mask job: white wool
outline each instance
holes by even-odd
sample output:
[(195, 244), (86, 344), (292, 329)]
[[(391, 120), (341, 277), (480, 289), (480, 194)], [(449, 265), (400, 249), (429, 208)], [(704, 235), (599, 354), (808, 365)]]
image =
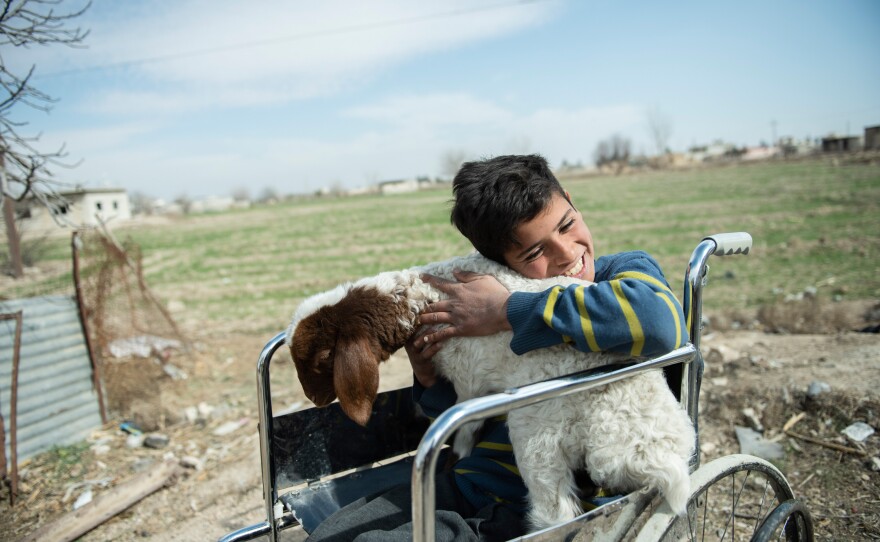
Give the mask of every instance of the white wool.
[[(683, 513), (689, 493), (688, 461), (696, 441), (691, 421), (674, 398), (660, 370), (654, 370), (581, 394), (560, 398), (509, 412), (508, 425), (518, 467), (529, 490), (530, 507), (528, 520), (536, 530), (574, 518), (581, 513), (572, 471), (585, 467), (598, 485), (620, 491), (631, 491), (645, 486), (660, 489), (674, 510)], [(626, 359), (623, 355), (581, 352), (565, 344), (517, 355), (510, 349), (511, 331), (483, 337), (455, 337), (447, 340), (434, 359), (437, 370), (453, 384), (460, 401), (543, 380), (557, 377)], [(408, 331), (414, 328), (416, 317), (428, 303), (441, 299), (444, 295), (418, 278), (422, 272), (453, 280), (454, 269), (494, 275), (509, 291), (541, 292), (557, 284), (564, 286), (580, 283), (573, 278), (529, 279), (476, 253), (401, 271), (381, 273), (306, 300), (295, 315), (288, 332), (288, 344), (298, 321), (324, 305), (336, 303), (354, 286), (371, 286), (409, 305), (410, 314), (399, 324)], [(458, 433), (453, 447), (458, 455), (467, 455), (473, 445), (479, 424), (472, 424)]]

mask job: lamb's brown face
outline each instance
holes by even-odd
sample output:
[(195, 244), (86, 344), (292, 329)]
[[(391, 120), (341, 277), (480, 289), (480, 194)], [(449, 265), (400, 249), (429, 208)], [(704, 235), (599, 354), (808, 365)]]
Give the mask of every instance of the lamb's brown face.
[(298, 377), (306, 395), (315, 405), (321, 407), (331, 403), (337, 397), (333, 385), (333, 366), (338, 328), (335, 306), (327, 306), (322, 308), (299, 323), (295, 330), (291, 347), (291, 354), (297, 370)]
[(297, 369), (298, 377), (308, 398), (318, 406), (326, 406), (338, 396), (343, 410), (356, 422), (364, 426), (369, 418), (378, 387), (378, 365), (404, 344), (410, 332), (399, 323), (408, 310), (404, 302), (395, 303), (391, 297), (369, 287), (355, 287), (335, 305), (325, 306), (301, 321), (294, 330), (291, 353)]

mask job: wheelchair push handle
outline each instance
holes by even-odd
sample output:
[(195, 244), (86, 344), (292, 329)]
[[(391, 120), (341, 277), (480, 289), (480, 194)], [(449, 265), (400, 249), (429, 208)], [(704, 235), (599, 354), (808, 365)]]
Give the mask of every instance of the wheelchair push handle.
[(731, 233), (724, 233), (708, 236), (703, 240), (712, 240), (716, 246), (714, 253), (717, 256), (725, 256), (741, 254), (748, 255), (752, 245), (752, 238), (750, 234), (746, 232), (733, 232)]

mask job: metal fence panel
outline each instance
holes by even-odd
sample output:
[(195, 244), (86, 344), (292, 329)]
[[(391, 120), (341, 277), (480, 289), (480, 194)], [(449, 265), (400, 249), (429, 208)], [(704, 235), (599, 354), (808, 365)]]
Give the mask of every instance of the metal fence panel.
[[(21, 461), (53, 446), (68, 444), (84, 439), (102, 423), (98, 396), (92, 384), (92, 367), (79, 318), (75, 298), (68, 296), (46, 296), (33, 298), (0, 301), (0, 313), (13, 313), (22, 310), (22, 332), (18, 380), (17, 421), (17, 458)], [(0, 408), (5, 422), (6, 440), (6, 458), (10, 457), (10, 402), (15, 320), (0, 321)]]

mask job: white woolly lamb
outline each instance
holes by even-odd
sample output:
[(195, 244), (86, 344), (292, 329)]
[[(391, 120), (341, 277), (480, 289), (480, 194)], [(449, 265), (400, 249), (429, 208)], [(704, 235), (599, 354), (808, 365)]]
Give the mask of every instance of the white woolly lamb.
[[(529, 491), (529, 523), (535, 530), (572, 519), (582, 512), (572, 471), (585, 467), (598, 486), (625, 493), (646, 486), (659, 489), (675, 512), (684, 513), (689, 491), (688, 461), (696, 441), (691, 421), (673, 396), (660, 370), (654, 370), (581, 394), (556, 399), (509, 412), (508, 424), (517, 464)], [(578, 281), (564, 277), (541, 280), (529, 279), (476, 253), (403, 271), (388, 272), (347, 284), (305, 300), (296, 311), (286, 335), (305, 393), (320, 407), (338, 397), (345, 413), (365, 425), (378, 387), (378, 364), (401, 347), (414, 329), (416, 318), (427, 304), (441, 299), (444, 295), (420, 279), (422, 272), (450, 279), (454, 269), (494, 275), (509, 291), (539, 292), (557, 284), (565, 286)], [(620, 361), (623, 356), (604, 353), (583, 353), (566, 344), (517, 355), (510, 350), (511, 332), (482, 337), (449, 338), (434, 359), (438, 371), (454, 385), (459, 401)], [(454, 448), (457, 454), (466, 456), (474, 442), (474, 427), (457, 435)]]

